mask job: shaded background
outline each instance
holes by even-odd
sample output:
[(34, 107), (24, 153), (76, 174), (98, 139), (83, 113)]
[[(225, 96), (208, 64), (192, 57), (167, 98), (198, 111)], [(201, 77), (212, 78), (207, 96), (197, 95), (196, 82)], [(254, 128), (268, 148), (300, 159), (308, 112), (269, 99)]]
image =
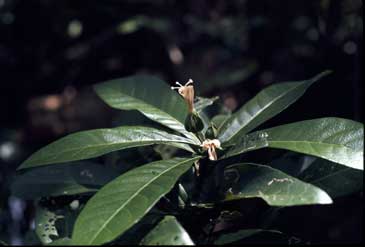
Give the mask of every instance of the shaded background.
[[(310, 1), (274, 0), (214, 0), (124, 0), (85, 1), (77, 0), (54, 1), (50, 0), (0, 0), (0, 235), (0, 239), (13, 244), (24, 244), (24, 236), (32, 223), (33, 212), (32, 203), (9, 196), (9, 184), (17, 166), (32, 152), (58, 138), (74, 131), (110, 126), (115, 113), (97, 98), (90, 86), (95, 83), (110, 79), (141, 73), (157, 75), (172, 85), (176, 81), (184, 83), (191, 77), (200, 96), (220, 96), (220, 100), (228, 109), (233, 111), (265, 87), (276, 82), (307, 79), (324, 70), (331, 69), (334, 73), (312, 86), (300, 100), (262, 127), (327, 116), (347, 118), (362, 122), (364, 118), (362, 107), (362, 41), (363, 33), (362, 0), (316, 0)], [(290, 230), (312, 243), (353, 243), (362, 240), (362, 193), (340, 198), (334, 204), (325, 208), (303, 207), (294, 213), (298, 217), (298, 226)]]

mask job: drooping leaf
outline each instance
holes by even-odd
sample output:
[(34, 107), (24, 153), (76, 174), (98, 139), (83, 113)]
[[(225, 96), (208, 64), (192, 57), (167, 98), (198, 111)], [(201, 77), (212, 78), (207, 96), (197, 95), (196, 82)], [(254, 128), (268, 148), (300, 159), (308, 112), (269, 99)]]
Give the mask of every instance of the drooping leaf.
[(42, 197), (49, 196), (72, 195), (91, 192), (96, 192), (101, 187), (119, 175), (117, 172), (113, 170), (91, 162), (79, 162), (74, 164), (64, 164), (56, 166), (50, 166), (35, 168), (15, 177), (15, 181), (12, 183), (11, 188), (12, 195), (25, 199), (36, 199)]
[(219, 130), (218, 137), (221, 142), (234, 142), (241, 136), (249, 132), (264, 122), (281, 112), (293, 103), (304, 94), (308, 87), (326, 75), (330, 74), (330, 71), (326, 71), (317, 75), (311, 79), (297, 82), (285, 82), (272, 85), (264, 89), (260, 92), (252, 99), (245, 104), (226, 121)]
[(42, 207), (37, 207), (36, 211), (35, 222), (35, 231), (37, 235), (43, 244), (48, 244), (52, 242), (53, 241), (51, 237), (51, 236), (56, 237), (60, 236), (59, 235), (55, 225), (55, 222), (59, 219), (64, 217), (59, 215), (55, 213)]
[(217, 95), (216, 97), (208, 98), (201, 97), (197, 97), (197, 101), (195, 103), (194, 101), (194, 106), (195, 110), (199, 113), (207, 107), (211, 105), (217, 100), (220, 98)]
[(243, 229), (245, 230), (240, 230), (236, 232), (231, 233), (221, 234), (214, 242), (215, 245), (221, 245), (233, 243), (258, 234), (269, 233), (278, 235), (282, 235), (282, 232), (275, 230), (254, 229), (253, 229)]
[(353, 169), (333, 162), (312, 156), (293, 153), (287, 155), (270, 163), (272, 167), (280, 170), (288, 174), (296, 177), (302, 180), (302, 181), (310, 183), (324, 190), (333, 198), (350, 194), (362, 191), (363, 187), (363, 172), (357, 169)]
[(180, 176), (190, 168), (194, 161), (198, 160), (200, 157), (192, 158), (177, 158), (152, 162), (132, 170), (120, 176), (106, 185), (90, 199), (76, 221), (72, 238), (74, 244), (95, 245), (105, 243), (114, 239), (127, 230), (142, 218), (153, 206), (161, 197), (170, 191)]
[(269, 166), (247, 163), (241, 163), (226, 167), (224, 173), (224, 187), (226, 192), (226, 196), (225, 200), (231, 200), (256, 197), (265, 200), (270, 206), (291, 206), (298, 205), (321, 204), (329, 204), (333, 202), (327, 193), (313, 185), (301, 181)]
[(124, 110), (137, 110), (149, 118), (183, 134), (198, 143), (200, 142), (192, 133), (185, 130), (184, 126), (184, 122), (188, 112), (186, 104), (181, 96), (171, 90), (169, 86), (157, 77), (140, 75), (130, 77), (112, 80), (95, 85), (94, 88), (98, 96), (104, 100), (108, 105), (114, 108)]
[(165, 216), (164, 219), (159, 222), (157, 226), (148, 233), (141, 242), (141, 245), (194, 245), (194, 243), (186, 231), (177, 220), (174, 216)]
[(193, 144), (192, 140), (152, 128), (136, 126), (124, 126), (110, 129), (99, 129), (83, 131), (71, 134), (56, 141), (44, 147), (35, 153), (26, 160), (22, 164), (18, 169), (28, 168), (50, 164), (87, 159), (97, 157), (111, 152), (128, 148), (156, 144), (166, 144), (176, 142)]

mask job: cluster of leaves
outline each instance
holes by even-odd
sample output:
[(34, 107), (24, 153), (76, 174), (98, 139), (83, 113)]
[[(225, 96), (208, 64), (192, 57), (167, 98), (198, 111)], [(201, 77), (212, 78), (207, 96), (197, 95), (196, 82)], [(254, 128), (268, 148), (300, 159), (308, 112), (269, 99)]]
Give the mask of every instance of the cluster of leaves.
[[(186, 131), (184, 124), (189, 111), (182, 97), (170, 89), (168, 85), (159, 79), (151, 76), (136, 76), (113, 80), (95, 85), (96, 94), (111, 107), (122, 110), (129, 110), (117, 124), (125, 123), (115, 128), (88, 130), (71, 134), (44, 147), (25, 160), (18, 169), (18, 174), (12, 186), (12, 194), (23, 198), (35, 200), (37, 207), (35, 223), (35, 232), (42, 244), (63, 245), (71, 244), (96, 245), (109, 243), (154, 245), (158, 244), (185, 245), (213, 243), (218, 244), (227, 244), (260, 234), (284, 235), (273, 229), (237, 229), (233, 232), (215, 230), (217, 223), (242, 216), (237, 212), (221, 211), (213, 222), (204, 218), (205, 212), (233, 202), (244, 203), (250, 198), (261, 198), (270, 206), (287, 207), (297, 205), (332, 204), (332, 198), (361, 190), (363, 163), (363, 124), (350, 120), (338, 118), (324, 118), (301, 121), (261, 130), (254, 129), (285, 109), (301, 97), (311, 85), (330, 72), (326, 71), (308, 80), (293, 82), (277, 83), (264, 89), (233, 114), (226, 113), (210, 116), (205, 110), (216, 102), (216, 98), (198, 98), (194, 104), (204, 124), (204, 129), (198, 134)], [(237, 162), (237, 157), (245, 157), (248, 152), (267, 148), (287, 150), (305, 155), (310, 161), (297, 166), (287, 155), (266, 165), (249, 162)], [(212, 126), (218, 127), (214, 137), (221, 142), (221, 149), (217, 151), (218, 160), (208, 159), (206, 150), (201, 148), (205, 132)], [(94, 158), (93, 162), (82, 160)], [(127, 152), (119, 151), (127, 148)]]

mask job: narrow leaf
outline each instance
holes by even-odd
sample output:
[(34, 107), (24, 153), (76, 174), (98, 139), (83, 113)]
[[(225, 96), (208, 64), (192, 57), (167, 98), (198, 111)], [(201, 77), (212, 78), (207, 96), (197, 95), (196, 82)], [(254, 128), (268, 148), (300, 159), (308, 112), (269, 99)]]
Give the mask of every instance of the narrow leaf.
[(174, 216), (165, 216), (163, 220), (160, 221), (158, 225), (147, 234), (141, 242), (141, 245), (195, 245), (186, 231), (176, 219)]
[(141, 219), (163, 195), (167, 194), (172, 188), (180, 176), (188, 170), (192, 166), (193, 162), (201, 157), (195, 157), (193, 158), (176, 158), (168, 160), (163, 160), (147, 164), (132, 170), (120, 176), (105, 186), (89, 200), (76, 221), (72, 238), (74, 244), (93, 245), (102, 244), (113, 240), (127, 230)]
[(246, 163), (241, 163), (226, 167), (224, 173), (224, 179), (226, 191), (226, 200), (231, 200), (256, 197), (261, 198), (267, 202), (270, 206), (291, 206), (298, 205), (321, 204), (329, 204), (333, 202), (326, 192), (310, 184), (303, 182), (280, 171), (268, 166)]
[(287, 82), (274, 84), (264, 89), (244, 105), (226, 121), (225, 121), (223, 125), (219, 130), (218, 137), (222, 143), (227, 142), (234, 142), (236, 138), (249, 132), (258, 126), (276, 115), (285, 109), (301, 97), (312, 84), (330, 73), (330, 71), (326, 71), (317, 75), (311, 79), (297, 82)]
[(126, 110), (137, 110), (149, 118), (183, 134), (198, 143), (200, 142), (195, 135), (185, 130), (184, 122), (188, 112), (186, 103), (184, 101), (177, 93), (172, 91), (169, 86), (157, 77), (140, 75), (130, 77), (112, 80), (95, 85), (94, 88), (98, 96), (106, 102), (110, 106), (117, 109)]
[(108, 129), (99, 129), (77, 132), (62, 138), (44, 147), (35, 153), (25, 161), (22, 164), (18, 169), (40, 166), (50, 164), (87, 159), (97, 157), (111, 152), (128, 148), (157, 144), (165, 144), (177, 142), (194, 144), (192, 143), (194, 142), (189, 139), (152, 128), (136, 126), (125, 126), (121, 127)]

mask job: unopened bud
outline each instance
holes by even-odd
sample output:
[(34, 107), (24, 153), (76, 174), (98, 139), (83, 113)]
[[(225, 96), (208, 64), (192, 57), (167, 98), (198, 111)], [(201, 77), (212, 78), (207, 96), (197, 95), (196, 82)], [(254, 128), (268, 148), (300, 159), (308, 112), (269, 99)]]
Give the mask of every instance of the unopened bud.
[(196, 133), (202, 131), (204, 127), (203, 121), (202, 120), (196, 111), (192, 111), (194, 112), (189, 112), (185, 120), (185, 125), (184, 125), (186, 130), (190, 132)]
[(212, 123), (207, 129), (205, 133), (205, 138), (208, 139), (215, 139), (217, 136), (217, 130), (216, 126)]

